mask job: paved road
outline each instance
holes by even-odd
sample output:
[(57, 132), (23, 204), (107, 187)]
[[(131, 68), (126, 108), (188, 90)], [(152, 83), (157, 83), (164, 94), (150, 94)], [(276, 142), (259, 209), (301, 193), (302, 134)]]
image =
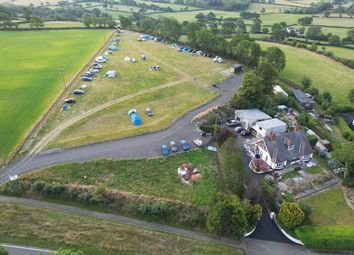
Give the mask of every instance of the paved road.
[(9, 255), (37, 255), (42, 254), (44, 255), (49, 254), (53, 254), (54, 251), (52, 250), (47, 249), (39, 248), (34, 247), (17, 245), (11, 244), (1, 244), (2, 247), (6, 249), (9, 253)]
[(220, 94), (216, 99), (190, 112), (179, 119), (171, 126), (165, 130), (154, 133), (94, 144), (51, 152), (45, 152), (41, 154), (29, 156), (23, 160), (12, 164), (0, 170), (0, 184), (6, 183), (9, 179), (9, 174), (13, 175), (15, 174), (20, 175), (29, 171), (51, 165), (68, 162), (80, 162), (102, 158), (122, 159), (145, 158), (157, 157), (161, 155), (160, 148), (160, 144), (167, 143), (171, 140), (179, 140), (183, 138), (191, 141), (193, 137), (198, 136), (198, 130), (196, 126), (191, 123), (192, 118), (199, 113), (213, 106), (227, 103), (241, 85), (243, 75), (238, 75), (230, 78), (218, 84), (217, 87), (209, 87)]
[(242, 242), (227, 238), (224, 238), (207, 234), (187, 230), (173, 227), (156, 223), (148, 222), (127, 217), (113, 214), (104, 213), (86, 209), (53, 203), (30, 199), (24, 198), (12, 197), (4, 196), (0, 196), (0, 202), (13, 203), (50, 209), (60, 210), (66, 213), (73, 214), (79, 214), (83, 215), (96, 217), (101, 219), (108, 220), (129, 225), (146, 228), (153, 230), (167, 233), (194, 239), (205, 241), (209, 241), (218, 243), (238, 248), (245, 249), (245, 248)]

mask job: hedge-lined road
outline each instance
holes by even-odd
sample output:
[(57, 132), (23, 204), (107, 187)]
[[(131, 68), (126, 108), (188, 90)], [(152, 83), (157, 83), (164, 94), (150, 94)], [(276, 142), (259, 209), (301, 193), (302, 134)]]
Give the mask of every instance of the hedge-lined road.
[(80, 162), (102, 158), (122, 159), (149, 158), (157, 157), (161, 155), (160, 148), (161, 144), (166, 144), (171, 140), (187, 139), (193, 148), (192, 140), (194, 137), (199, 136), (199, 132), (196, 126), (190, 122), (193, 117), (211, 107), (227, 103), (230, 99), (241, 86), (243, 75), (236, 75), (220, 83), (215, 87), (211, 86), (210, 89), (214, 90), (220, 94), (217, 98), (202, 106), (188, 113), (179, 119), (167, 129), (153, 133), (116, 140), (72, 148), (55, 151), (50, 151), (39, 154), (30, 155), (21, 160), (1, 169), (0, 180), (0, 186), (9, 180), (9, 175), (20, 175), (35, 169), (57, 164), (68, 162)]
[(0, 244), (3, 248), (9, 252), (9, 255), (40, 255), (38, 254), (44, 255), (49, 254), (53, 254), (54, 251), (52, 250), (40, 248), (33, 247), (27, 246), (18, 245), (10, 244)]

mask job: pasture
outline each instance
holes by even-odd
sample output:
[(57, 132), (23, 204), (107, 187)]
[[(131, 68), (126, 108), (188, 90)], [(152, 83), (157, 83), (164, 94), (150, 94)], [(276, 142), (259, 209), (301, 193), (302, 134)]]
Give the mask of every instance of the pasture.
[[(131, 193), (138, 195), (146, 195), (191, 203), (200, 207), (206, 207), (210, 201), (214, 193), (218, 192), (220, 188), (215, 170), (216, 166), (216, 162), (215, 153), (205, 150), (194, 150), (187, 153), (180, 153), (167, 158), (132, 160), (120, 160), (116, 161), (106, 160), (93, 161), (82, 163), (73, 163), (60, 165), (37, 171), (26, 175), (24, 178), (32, 180), (40, 179), (46, 182), (55, 182), (99, 186), (103, 184), (108, 188)], [(177, 169), (180, 164), (191, 162), (200, 172), (203, 178), (201, 182), (190, 185), (182, 184), (177, 177)]]
[(311, 78), (313, 86), (319, 89), (321, 93), (327, 91), (332, 94), (334, 101), (342, 105), (351, 105), (347, 97), (349, 91), (353, 88), (354, 72), (353, 70), (337, 62), (328, 58), (306, 50), (289, 46), (274, 43), (262, 42), (258, 42), (262, 47), (264, 49), (273, 46), (279, 47), (286, 55), (286, 68), (281, 72), (281, 76), (298, 84), (300, 84), (302, 78), (305, 75)]
[[(84, 27), (84, 25), (82, 22), (68, 21), (47, 21), (49, 22), (44, 22), (44, 27), (47, 28), (61, 28), (72, 27), (76, 27), (81, 28), (79, 27)], [(29, 23), (24, 23), (19, 26), (21, 28), (30, 28)]]
[(154, 254), (158, 255), (167, 254), (212, 255), (240, 255), (245, 254), (243, 250), (211, 242), (207, 242), (195, 240), (129, 225), (117, 223), (112, 221), (100, 219), (92, 216), (77, 215), (56, 210), (1, 202), (0, 207), (0, 212), (2, 216), (0, 220), (1, 232), (0, 241), (4, 242), (43, 247), (57, 249), (63, 247), (78, 249), (82, 250), (86, 254), (96, 255), (139, 254)]
[[(186, 112), (214, 98), (216, 94), (206, 88), (229, 77), (221, 72), (229, 68), (232, 63), (218, 64), (213, 63), (211, 58), (193, 56), (189, 54), (179, 52), (170, 46), (150, 41), (142, 42), (137, 41), (139, 34), (126, 31), (121, 37), (120, 50), (110, 55), (108, 61), (92, 82), (88, 83), (87, 94), (76, 97), (78, 103), (74, 105), (71, 111), (58, 111), (48, 123), (44, 129), (43, 135), (50, 132), (63, 122), (68, 121), (104, 103), (119, 101), (74, 123), (63, 131), (52, 143), (49, 147), (70, 147), (82, 144), (115, 139), (155, 131), (166, 127)], [(143, 121), (143, 126), (133, 126), (127, 114), (130, 108), (136, 108)], [(103, 76), (109, 70), (116, 70), (118, 74), (115, 79), (109, 79)], [(146, 117), (144, 112), (149, 106), (153, 109), (155, 116), (151, 118)], [(148, 69), (153, 65), (161, 65), (161, 71), (153, 72)], [(126, 56), (134, 57), (138, 63), (124, 62)], [(138, 61), (142, 53), (147, 57), (147, 61)], [(77, 89), (83, 84), (78, 83)]]
[[(20, 32), (0, 32), (0, 45), (2, 56), (0, 63), (2, 67), (0, 73), (0, 140), (1, 144), (0, 149), (0, 163), (4, 161), (14, 148), (20, 144), (25, 136), (35, 123), (64, 88), (63, 80), (68, 81), (88, 60), (103, 43), (105, 38), (108, 37), (111, 31), (105, 30), (66, 30), (64, 31), (42, 31)], [(60, 69), (64, 69), (62, 78)]]

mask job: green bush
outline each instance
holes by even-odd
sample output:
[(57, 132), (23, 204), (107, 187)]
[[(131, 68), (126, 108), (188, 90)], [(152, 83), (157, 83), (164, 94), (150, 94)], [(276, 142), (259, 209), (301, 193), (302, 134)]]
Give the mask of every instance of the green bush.
[(9, 254), (7, 250), (5, 250), (1, 245), (0, 248), (0, 255), (8, 255)]
[(44, 182), (40, 180), (37, 180), (33, 183), (32, 188), (32, 189), (36, 192), (40, 193), (43, 189), (45, 185), (45, 182)]
[(338, 125), (341, 132), (344, 138), (345, 138), (349, 141), (354, 141), (354, 132), (348, 125), (345, 121), (343, 117), (338, 117)]
[(2, 189), (3, 192), (7, 194), (16, 195), (22, 195), (26, 193), (29, 189), (31, 186), (30, 182), (28, 182), (22, 179), (17, 179), (17, 180), (9, 182), (6, 183)]
[(172, 210), (164, 203), (159, 201), (152, 203), (146, 202), (142, 203), (139, 207), (138, 210), (142, 215), (156, 217), (160, 218), (165, 219), (169, 216)]
[(304, 213), (296, 203), (292, 202), (283, 202), (280, 207), (280, 210), (278, 215), (281, 222), (286, 228), (293, 229), (298, 226), (301, 225), (305, 218), (305, 214)]
[(274, 183), (274, 182), (268, 180), (264, 180), (262, 183), (263, 196), (264, 200), (269, 208), (269, 209), (273, 211), (276, 209), (275, 206), (277, 195), (277, 189), (275, 184)]
[(354, 251), (354, 226), (302, 226), (295, 229), (295, 232), (298, 238), (300, 238), (304, 243), (304, 244), (310, 248), (321, 250), (336, 251)]

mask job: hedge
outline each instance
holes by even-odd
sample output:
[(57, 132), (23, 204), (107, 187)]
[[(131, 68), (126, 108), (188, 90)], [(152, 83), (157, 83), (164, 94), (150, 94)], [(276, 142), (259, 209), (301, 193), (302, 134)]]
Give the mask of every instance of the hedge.
[(354, 226), (303, 226), (295, 229), (296, 236), (301, 239), (307, 247), (312, 248), (317, 250), (338, 251), (354, 250)]
[(349, 141), (354, 141), (354, 132), (348, 125), (345, 121), (343, 117), (339, 116), (338, 119), (338, 125), (342, 135), (345, 138)]

